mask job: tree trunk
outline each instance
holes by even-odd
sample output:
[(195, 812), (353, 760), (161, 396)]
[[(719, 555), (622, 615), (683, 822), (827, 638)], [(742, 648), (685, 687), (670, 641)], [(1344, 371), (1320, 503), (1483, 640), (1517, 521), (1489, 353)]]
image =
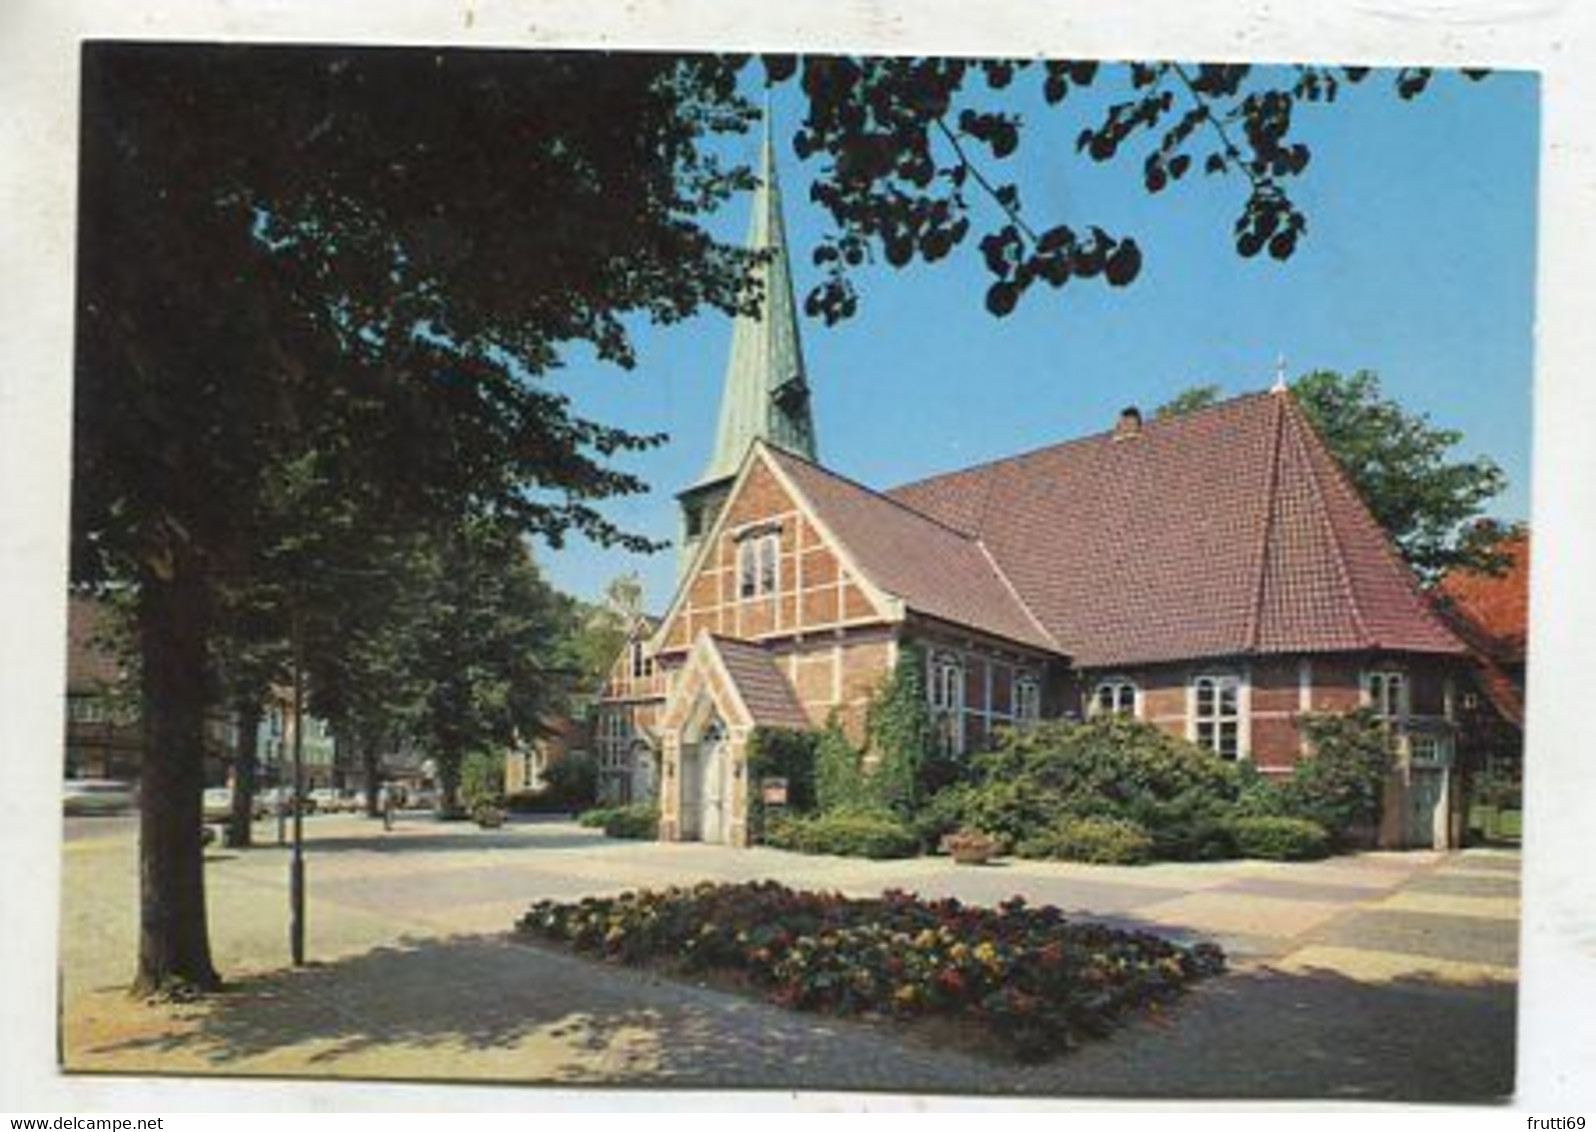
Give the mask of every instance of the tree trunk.
[(229, 843), (234, 847), (249, 847), (252, 843), (253, 812), (256, 791), (258, 739), (262, 710), (259, 700), (244, 700), (236, 709), (239, 742), (235, 757), (235, 767), (232, 797), (232, 810), (229, 822)]
[(379, 778), (380, 770), (377, 741), (369, 731), (357, 730), (355, 734), (359, 749), (358, 754), (363, 771), (365, 804), (366, 815), (371, 818), (379, 818), (383, 815), (379, 802), (380, 783)]
[(189, 564), (179, 564), (171, 580), (148, 579), (142, 589), (139, 612), (144, 748), (140, 795), (140, 919), (138, 964), (133, 992), (152, 994), (215, 989), (220, 983), (209, 949), (203, 873), (202, 814), (206, 661), (206, 591)]
[(461, 758), (457, 752), (451, 751), (440, 753), (437, 759), (437, 768), (439, 783), (439, 816), (452, 820), (463, 816), (460, 810), (459, 799), (460, 771)]

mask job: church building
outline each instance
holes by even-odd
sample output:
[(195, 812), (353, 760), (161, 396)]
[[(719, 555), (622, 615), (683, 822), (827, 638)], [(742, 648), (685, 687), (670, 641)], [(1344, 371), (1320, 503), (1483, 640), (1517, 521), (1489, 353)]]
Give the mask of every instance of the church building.
[(1247, 760), (1266, 772), (1287, 772), (1304, 751), (1303, 715), (1368, 707), (1391, 722), (1401, 754), (1379, 837), (1384, 846), (1449, 846), (1458, 842), (1455, 691), (1468, 651), (1442, 620), (1284, 384), (1169, 420), (1146, 421), (1132, 408), (1099, 433), (882, 491), (858, 483), (819, 462), (770, 139), (765, 136), (749, 243), (771, 253), (760, 269), (762, 314), (736, 318), (715, 450), (701, 479), (682, 492), (679, 586), (664, 616), (640, 631), (616, 665), (596, 710), (595, 747), (636, 800), (658, 797), (662, 839), (748, 844), (747, 742), (757, 727), (820, 728), (834, 713), (858, 741), (869, 699), (909, 644), (925, 659), (929, 705), (947, 747), (960, 754), (980, 750), (1000, 727), (1022, 727), (1037, 719), (1116, 712), (1141, 718), (1229, 760)]

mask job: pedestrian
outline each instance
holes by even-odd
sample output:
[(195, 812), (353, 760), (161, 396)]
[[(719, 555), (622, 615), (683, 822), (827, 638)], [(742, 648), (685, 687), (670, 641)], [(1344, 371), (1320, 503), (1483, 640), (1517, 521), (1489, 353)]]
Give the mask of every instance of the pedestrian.
[(385, 784), (381, 791), (381, 806), (385, 831), (391, 831), (393, 827), (396, 806), (395, 787), (391, 784)]

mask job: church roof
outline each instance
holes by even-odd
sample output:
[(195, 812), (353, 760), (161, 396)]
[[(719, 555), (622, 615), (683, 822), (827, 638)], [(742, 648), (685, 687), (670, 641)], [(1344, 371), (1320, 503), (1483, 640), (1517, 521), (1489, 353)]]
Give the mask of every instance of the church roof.
[(800, 729), (808, 728), (811, 724), (791, 685), (776, 668), (769, 653), (759, 645), (727, 637), (707, 633), (707, 644), (718, 656), (754, 726)]
[(803, 496), (818, 520), (846, 549), (856, 566), (876, 588), (898, 598), (916, 612), (957, 624), (978, 628), (1014, 641), (1057, 652), (1060, 646), (1027, 610), (987, 551), (973, 538), (907, 506), (809, 462), (775, 449), (766, 449), (776, 464)]
[[(1395, 551), (1288, 392), (1245, 396), (1166, 421), (1152, 421), (1126, 435), (1103, 433), (899, 487), (886, 496), (928, 522), (898, 521), (904, 537), (888, 542), (892, 569), (913, 575), (927, 591), (906, 599), (915, 609), (953, 605), (962, 622), (1012, 636), (1012, 614), (1001, 621), (965, 602), (966, 571), (948, 568), (954, 546), (974, 547), (992, 562), (992, 577), (1012, 586), (1018, 607), (1082, 667), (1098, 667), (1230, 655), (1363, 650), (1460, 653), (1464, 647), (1439, 621)], [(864, 523), (837, 534), (856, 554), (855, 538), (875, 546), (884, 540)]]
[(734, 320), (731, 348), (724, 380), (715, 448), (699, 483), (710, 483), (734, 477), (750, 445), (757, 439), (815, 460), (816, 444), (807, 380), (797, 323), (797, 314), (768, 113), (746, 247), (769, 255), (753, 272), (762, 299), (758, 317), (739, 315)]

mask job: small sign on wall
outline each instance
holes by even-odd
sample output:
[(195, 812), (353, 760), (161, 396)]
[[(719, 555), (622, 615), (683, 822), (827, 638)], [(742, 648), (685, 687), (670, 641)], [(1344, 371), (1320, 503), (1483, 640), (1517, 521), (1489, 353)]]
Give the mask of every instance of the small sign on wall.
[(788, 789), (788, 779), (779, 777), (769, 777), (761, 780), (761, 798), (764, 804), (775, 806), (783, 806), (787, 805)]

